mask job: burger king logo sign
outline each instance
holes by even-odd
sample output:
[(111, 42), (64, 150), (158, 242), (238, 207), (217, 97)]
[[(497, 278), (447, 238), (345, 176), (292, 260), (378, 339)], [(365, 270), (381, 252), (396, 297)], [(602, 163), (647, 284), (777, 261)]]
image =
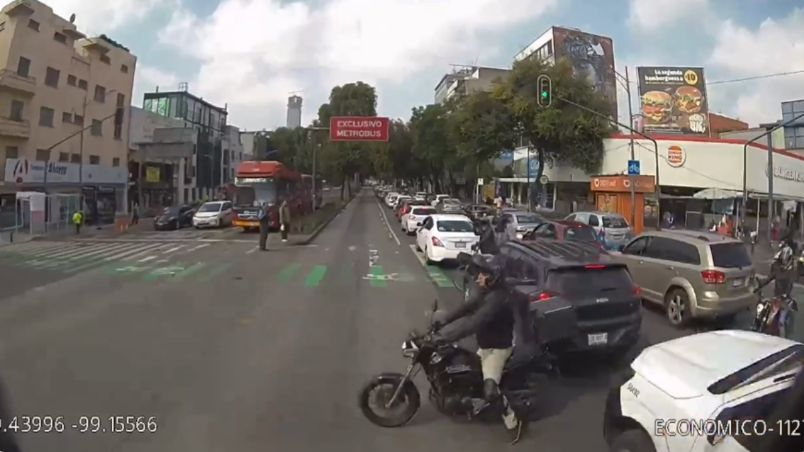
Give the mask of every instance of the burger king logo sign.
[(667, 153), (667, 161), (670, 166), (677, 168), (683, 166), (685, 162), (686, 158), (686, 153), (680, 146), (676, 145), (668, 146)]

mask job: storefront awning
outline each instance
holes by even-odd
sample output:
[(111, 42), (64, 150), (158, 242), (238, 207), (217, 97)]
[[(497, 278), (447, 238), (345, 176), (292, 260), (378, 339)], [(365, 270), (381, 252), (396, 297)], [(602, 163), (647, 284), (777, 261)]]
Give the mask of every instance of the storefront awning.
[(743, 197), (743, 193), (739, 191), (717, 188), (708, 188), (696, 192), (692, 197), (696, 199), (715, 200), (741, 198)]
[[(774, 194), (774, 201), (789, 201), (804, 202), (804, 197), (797, 196), (787, 195)], [(765, 200), (769, 197), (767, 193), (750, 193), (748, 198), (754, 199)]]

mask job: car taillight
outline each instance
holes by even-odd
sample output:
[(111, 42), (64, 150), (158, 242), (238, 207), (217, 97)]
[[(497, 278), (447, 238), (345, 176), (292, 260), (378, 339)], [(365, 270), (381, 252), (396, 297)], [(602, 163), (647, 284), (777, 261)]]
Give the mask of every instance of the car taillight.
[(703, 281), (707, 284), (721, 284), (725, 283), (725, 274), (722, 272), (714, 270), (705, 270), (701, 272)]
[(529, 300), (531, 303), (540, 302), (546, 301), (556, 296), (557, 294), (547, 291), (543, 291), (539, 292), (535, 292), (529, 295)]
[(604, 269), (607, 267), (605, 265), (601, 264), (588, 264), (590, 265), (585, 265), (584, 268), (590, 270), (599, 270)]
[(635, 297), (640, 297), (641, 295), (641, 289), (640, 287), (635, 285), (633, 288), (632, 292)]
[(442, 242), (436, 237), (432, 237), (432, 242), (433, 246), (439, 247), (443, 247), (444, 246)]

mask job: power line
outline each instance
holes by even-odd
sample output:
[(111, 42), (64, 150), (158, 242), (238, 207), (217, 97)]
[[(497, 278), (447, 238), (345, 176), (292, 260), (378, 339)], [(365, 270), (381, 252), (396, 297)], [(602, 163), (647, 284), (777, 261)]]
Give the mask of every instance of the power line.
[(720, 84), (733, 83), (747, 81), (770, 78), (791, 75), (800, 74), (804, 73), (804, 69), (800, 70), (761, 75), (754, 76), (736, 79), (722, 80), (711, 82), (707, 82), (707, 85), (713, 85)]

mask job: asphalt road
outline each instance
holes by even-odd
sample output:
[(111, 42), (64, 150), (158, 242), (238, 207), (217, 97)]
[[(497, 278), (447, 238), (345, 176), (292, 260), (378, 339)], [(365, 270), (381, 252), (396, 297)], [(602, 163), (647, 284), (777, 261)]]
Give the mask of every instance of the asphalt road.
[[(399, 429), (381, 429), (366, 422), (357, 406), (357, 392), (372, 375), (385, 371), (403, 372), (406, 362), (400, 355), (400, 344), (410, 329), (426, 327), (425, 313), (435, 298), (447, 307), (459, 303), (460, 293), (449, 282), (453, 269), (425, 268), (410, 246), (414, 241), (400, 233), (397, 221), (367, 190), (346, 208), (309, 247), (285, 247), (272, 235), (268, 252), (255, 251), (256, 236), (229, 231), (126, 234), (125, 239), (97, 239), (31, 243), (0, 247), (0, 375), (7, 387), (13, 410), (21, 416), (65, 416), (66, 432), (19, 434), (25, 451), (322, 451), (486, 451), (507, 446), (501, 425), (463, 422), (442, 417), (423, 397), (422, 409), (410, 425)], [(519, 448), (555, 451), (605, 450), (600, 427), (604, 397), (618, 370), (613, 364), (586, 360), (545, 390), (545, 418), (532, 425)], [(81, 416), (99, 416), (105, 425), (109, 416), (156, 416), (157, 433), (79, 433)], [(645, 343), (655, 343), (684, 333), (669, 327), (659, 313), (647, 312), (644, 321)], [(424, 381), (416, 382), (425, 396)]]

